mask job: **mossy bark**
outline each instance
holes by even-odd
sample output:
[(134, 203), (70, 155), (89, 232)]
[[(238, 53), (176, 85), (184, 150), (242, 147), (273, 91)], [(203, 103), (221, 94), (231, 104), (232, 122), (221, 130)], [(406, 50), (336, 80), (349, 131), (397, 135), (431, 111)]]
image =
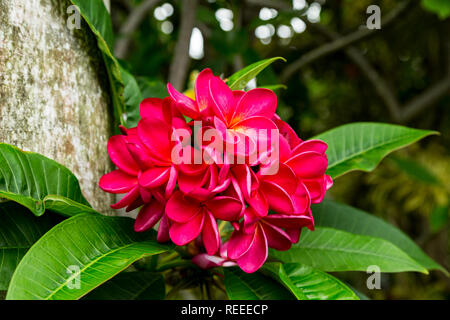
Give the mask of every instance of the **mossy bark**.
[(82, 22), (81, 29), (70, 30), (67, 26), (67, 9), (71, 4), (66, 0), (0, 0), (0, 141), (14, 145), (23, 149), (40, 153), (61, 163), (73, 171), (79, 179), (84, 194), (93, 207), (105, 213), (109, 212), (109, 205), (114, 198), (98, 189), (98, 182), (101, 176), (113, 168), (106, 151), (107, 139), (112, 134), (109, 90), (105, 69), (94, 38), (86, 24)]

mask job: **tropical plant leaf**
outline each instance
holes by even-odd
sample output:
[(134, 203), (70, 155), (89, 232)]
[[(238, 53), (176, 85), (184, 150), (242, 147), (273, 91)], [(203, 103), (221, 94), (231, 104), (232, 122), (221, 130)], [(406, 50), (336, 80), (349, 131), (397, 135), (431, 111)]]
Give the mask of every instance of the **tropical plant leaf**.
[(224, 268), (225, 282), (226, 292), (231, 300), (291, 300), (295, 298), (286, 288), (271, 278), (258, 272), (250, 274), (244, 272), (238, 268), (233, 267), (231, 268)]
[(172, 246), (157, 243), (155, 232), (137, 233), (133, 230), (134, 219), (124, 217), (112, 217), (88, 214), (80, 214), (66, 220), (54, 227), (35, 243), (23, 258), (12, 277), (8, 292), (7, 299), (16, 300), (52, 299), (61, 300), (78, 299), (122, 271), (138, 259), (168, 251)]
[(397, 168), (405, 173), (410, 177), (411, 177), (419, 182), (436, 186), (442, 186), (441, 182), (438, 177), (437, 177), (427, 168), (420, 163), (411, 159), (394, 156), (391, 156), (387, 159), (394, 163)]
[(327, 173), (335, 178), (350, 171), (359, 170), (368, 172), (373, 170), (384, 157), (391, 152), (411, 144), (429, 135), (438, 134), (437, 132), (433, 131), (414, 129), (396, 125), (377, 123), (352, 123), (332, 129), (313, 138), (325, 141), (328, 145), (327, 155), (329, 163)]
[(138, 77), (137, 80), (140, 89), (142, 93), (143, 99), (154, 97), (163, 99), (164, 98), (168, 96), (168, 94), (166, 86), (162, 81), (157, 80), (153, 80), (146, 77)]
[(72, 4), (77, 6), (81, 15), (86, 22), (96, 38), (98, 47), (102, 54), (106, 67), (110, 84), (111, 93), (114, 109), (114, 114), (116, 122), (125, 125), (125, 119), (124, 115), (126, 112), (124, 93), (125, 84), (122, 75), (121, 69), (118, 60), (113, 56), (114, 35), (110, 16), (102, 0), (70, 0)]
[(93, 300), (163, 300), (165, 297), (165, 285), (164, 278), (160, 273), (142, 272), (124, 272), (111, 279), (89, 293), (82, 299)]
[(439, 232), (442, 229), (448, 224), (449, 220), (449, 209), (450, 209), (449, 205), (445, 205), (443, 206), (436, 206), (431, 213), (429, 220), (430, 226), (431, 231), (437, 233), (435, 232)]
[(359, 300), (356, 294), (348, 287), (336, 278), (326, 273), (308, 266), (297, 263), (289, 263), (285, 264), (277, 263), (267, 263), (263, 266), (262, 271), (267, 273), (282, 283), (300, 300)]
[(316, 226), (323, 227), (328, 227), (356, 234), (380, 238), (388, 241), (400, 249), (418, 263), (429, 270), (436, 269), (447, 272), (443, 267), (438, 264), (424, 253), (405, 233), (381, 219), (355, 208), (329, 200), (325, 200), (320, 204), (313, 205), (312, 209)]
[(128, 71), (121, 66), (121, 72), (125, 85), (124, 92), (124, 96), (126, 108), (126, 126), (129, 128), (137, 126), (138, 121), (140, 120), (139, 107), (140, 104), (143, 99), (142, 93), (136, 80)]
[(269, 89), (273, 91), (279, 90), (282, 89), (284, 90), (288, 88), (287, 87), (286, 85), (279, 84), (275, 84), (277, 85), (266, 85), (260, 86), (260, 88), (264, 88)]
[(438, 15), (440, 19), (444, 19), (450, 16), (450, 2), (447, 0), (422, 0), (421, 4), (425, 9)]
[(36, 153), (26, 152), (7, 144), (0, 143), (0, 198), (5, 198), (16, 202), (26, 207), (38, 216), (42, 215), (47, 208), (51, 209), (56, 212), (66, 215), (71, 215), (84, 212), (95, 213), (81, 192), (78, 180), (68, 169), (54, 161)]
[(0, 203), (0, 291), (6, 291), (13, 273), (21, 259), (31, 246), (55, 224), (52, 218), (48, 215), (41, 217), (34, 216), (28, 209), (13, 202), (9, 201)]
[(287, 61), (281, 57), (275, 57), (268, 59), (262, 60), (252, 64), (238, 71), (228, 78), (227, 83), (229, 87), (233, 90), (243, 90), (250, 80), (254, 78), (262, 71), (267, 67), (274, 62), (278, 60)]
[(284, 262), (296, 262), (308, 265), (323, 271), (333, 272), (334, 271), (366, 271), (369, 266), (375, 265), (379, 267), (382, 272), (392, 272), (415, 271), (424, 273), (428, 273), (426, 269), (393, 244), (380, 238), (359, 235), (325, 227), (317, 227), (314, 232), (307, 230), (302, 231), (302, 235), (299, 242), (287, 251), (279, 251), (271, 250), (271, 256), (276, 258)]

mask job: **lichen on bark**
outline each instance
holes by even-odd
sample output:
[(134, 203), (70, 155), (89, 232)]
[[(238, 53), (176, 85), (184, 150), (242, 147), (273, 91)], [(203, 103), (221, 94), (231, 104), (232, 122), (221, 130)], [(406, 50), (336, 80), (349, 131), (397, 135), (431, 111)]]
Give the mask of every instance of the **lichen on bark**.
[(86, 24), (82, 22), (81, 29), (70, 30), (66, 23), (68, 18), (67, 9), (71, 4), (66, 0), (0, 0), (0, 141), (11, 144), (23, 149), (40, 153), (65, 165), (78, 177), (84, 194), (93, 207), (102, 212), (110, 213), (109, 205), (115, 199), (98, 188), (98, 180), (104, 174), (112, 170), (112, 165), (106, 151), (107, 138), (112, 134), (109, 90), (105, 68), (94, 38)]

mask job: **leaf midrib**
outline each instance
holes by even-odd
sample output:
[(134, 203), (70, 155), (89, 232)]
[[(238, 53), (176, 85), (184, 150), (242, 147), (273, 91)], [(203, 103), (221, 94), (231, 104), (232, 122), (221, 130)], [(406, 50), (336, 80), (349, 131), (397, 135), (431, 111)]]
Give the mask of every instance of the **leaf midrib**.
[[(312, 246), (305, 245), (301, 245), (297, 248), (302, 249), (319, 250), (328, 251), (326, 250), (331, 251), (345, 253), (349, 253), (362, 254), (368, 256), (372, 256), (385, 258), (389, 258), (393, 261), (400, 262), (404, 262), (404, 261), (411, 266), (417, 267), (418, 266), (422, 266), (417, 264), (411, 263), (415, 261), (413, 259), (408, 256), (412, 261), (412, 262), (406, 259), (396, 258), (393, 256), (388, 256), (364, 251), (348, 249), (340, 249), (327, 247), (319, 246), (314, 247)], [(406, 253), (397, 248), (397, 249), (404, 253), (406, 256)], [(426, 269), (422, 267), (424, 271)]]
[(105, 254), (101, 255), (84, 266), (79, 271), (79, 272), (73, 274), (50, 294), (50, 295), (43, 299), (48, 300), (57, 293), (73, 279), (79, 276), (91, 266), (98, 261), (103, 258), (118, 251), (134, 245), (136, 243), (131, 243), (121, 247), (117, 247), (117, 248), (110, 251)]

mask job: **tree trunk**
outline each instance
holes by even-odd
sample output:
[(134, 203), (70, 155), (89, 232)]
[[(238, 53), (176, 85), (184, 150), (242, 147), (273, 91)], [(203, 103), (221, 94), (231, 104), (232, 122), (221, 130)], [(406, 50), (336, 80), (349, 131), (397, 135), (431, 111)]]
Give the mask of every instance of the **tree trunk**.
[(113, 201), (113, 197), (101, 191), (97, 185), (101, 176), (113, 168), (106, 151), (107, 141), (112, 132), (111, 123), (110, 100), (106, 72), (94, 38), (86, 24), (82, 21), (80, 29), (70, 30), (67, 26), (69, 0), (0, 0), (0, 141), (11, 144), (23, 149), (40, 153), (61, 163), (73, 171), (78, 178), (85, 196), (94, 208), (102, 212), (110, 212), (109, 205)]

